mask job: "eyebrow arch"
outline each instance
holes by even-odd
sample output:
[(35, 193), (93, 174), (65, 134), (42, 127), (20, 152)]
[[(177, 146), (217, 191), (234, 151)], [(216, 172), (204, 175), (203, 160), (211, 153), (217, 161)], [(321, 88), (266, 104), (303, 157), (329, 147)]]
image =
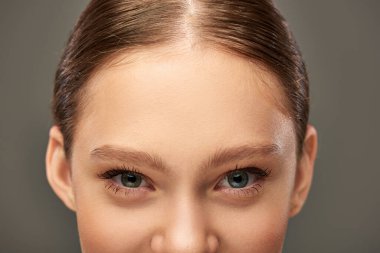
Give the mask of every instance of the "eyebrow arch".
[(242, 160), (244, 159), (258, 157), (273, 155), (280, 152), (280, 147), (276, 144), (269, 144), (267, 145), (244, 145), (231, 148), (220, 148), (203, 164), (202, 168), (204, 169), (216, 167), (220, 166), (228, 162)]
[(164, 164), (162, 160), (159, 156), (142, 151), (138, 151), (130, 148), (120, 148), (116, 146), (105, 145), (91, 151), (90, 156), (96, 158), (103, 160), (107, 160), (116, 161), (124, 163), (125, 162), (129, 162), (134, 164), (138, 166), (149, 166), (154, 168), (160, 171), (165, 173), (169, 172), (168, 167)]
[[(105, 145), (91, 151), (90, 156), (96, 158), (103, 160), (108, 160), (122, 162), (129, 162), (138, 166), (148, 166), (168, 174), (170, 170), (159, 156), (145, 152), (127, 148), (122, 148), (115, 146)], [(280, 147), (274, 143), (269, 145), (245, 145), (229, 148), (220, 148), (203, 163), (201, 167), (202, 169), (206, 169), (220, 166), (228, 162), (235, 161), (261, 156), (268, 156), (280, 152)]]

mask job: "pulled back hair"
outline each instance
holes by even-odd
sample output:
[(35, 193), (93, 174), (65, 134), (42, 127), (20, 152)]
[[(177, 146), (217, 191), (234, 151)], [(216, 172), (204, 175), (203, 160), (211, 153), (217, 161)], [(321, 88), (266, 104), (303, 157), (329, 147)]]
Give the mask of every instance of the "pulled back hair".
[(199, 44), (205, 43), (210, 44), (251, 61), (259, 62), (277, 76), (281, 83), (281, 88), (286, 98), (286, 107), (293, 121), (296, 132), (298, 153), (302, 152), (302, 148), (308, 121), (309, 109), (309, 87), (307, 74), (301, 55), (284, 19), (270, 0), (92, 0), (81, 15), (69, 39), (56, 72), (54, 92), (52, 106), (54, 117), (54, 123), (59, 126), (64, 138), (64, 148), (67, 156), (70, 156), (76, 123), (83, 98), (86, 82), (96, 69), (104, 64), (109, 59), (118, 54), (138, 50), (151, 46), (169, 45), (179, 41), (189, 34)]

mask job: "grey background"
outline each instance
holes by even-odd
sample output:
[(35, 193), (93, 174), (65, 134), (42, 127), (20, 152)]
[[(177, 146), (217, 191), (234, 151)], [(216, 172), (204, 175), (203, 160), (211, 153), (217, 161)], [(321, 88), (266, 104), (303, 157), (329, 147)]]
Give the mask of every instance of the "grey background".
[[(320, 146), (313, 187), (303, 212), (290, 222), (284, 253), (356, 252), (380, 252), (380, 204), (379, 127), (379, 103), (380, 43), (380, 0), (277, 0), (278, 6), (288, 20), (302, 50), (310, 73), (312, 96), (312, 108), (311, 121), (319, 130)], [(2, 1), (0, 6), (0, 252), (80, 252), (74, 214), (67, 210), (50, 189), (45, 178), (44, 165), (44, 156), (51, 119), (49, 108), (54, 72), (68, 34), (87, 1), (67, 0)]]

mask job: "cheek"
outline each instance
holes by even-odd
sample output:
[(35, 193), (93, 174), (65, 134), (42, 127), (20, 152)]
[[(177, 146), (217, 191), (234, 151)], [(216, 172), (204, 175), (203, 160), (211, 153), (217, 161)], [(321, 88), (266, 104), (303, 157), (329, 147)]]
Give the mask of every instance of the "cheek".
[(137, 210), (110, 204), (109, 201), (98, 196), (96, 199), (83, 195), (77, 194), (77, 215), (78, 229), (83, 253), (103, 253), (146, 252), (145, 250), (149, 248), (150, 239), (154, 229), (154, 221), (150, 219), (155, 216), (150, 208), (142, 209)]
[(219, 217), (223, 217), (221, 228), (224, 232), (222, 240), (227, 244), (228, 252), (253, 253), (280, 253), (282, 250), (284, 240), (288, 221), (285, 210), (279, 209), (274, 207), (271, 209), (267, 208), (260, 210), (260, 208), (253, 208), (252, 210), (240, 211), (234, 211)]

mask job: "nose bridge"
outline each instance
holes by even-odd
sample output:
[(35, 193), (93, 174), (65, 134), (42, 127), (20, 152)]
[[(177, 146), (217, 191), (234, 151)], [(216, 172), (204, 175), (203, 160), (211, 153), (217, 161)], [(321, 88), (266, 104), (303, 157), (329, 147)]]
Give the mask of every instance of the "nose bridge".
[(165, 227), (163, 238), (163, 247), (165, 253), (211, 253), (216, 252), (216, 235), (213, 235), (207, 225), (207, 215), (200, 200), (190, 195), (184, 195), (187, 197), (182, 197), (176, 198), (175, 202), (168, 206), (167, 219), (167, 223)]

